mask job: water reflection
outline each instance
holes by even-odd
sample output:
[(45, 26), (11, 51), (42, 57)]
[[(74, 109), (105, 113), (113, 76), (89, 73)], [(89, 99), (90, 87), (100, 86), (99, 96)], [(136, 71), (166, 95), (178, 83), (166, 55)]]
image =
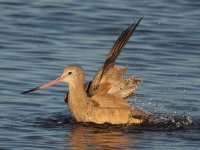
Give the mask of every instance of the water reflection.
[(101, 149), (105, 149), (130, 147), (134, 147), (135, 143), (136, 143), (134, 138), (126, 135), (123, 133), (119, 131), (115, 131), (111, 130), (110, 131), (106, 129), (102, 129), (86, 126), (81, 126), (81, 125), (72, 128), (70, 137), (66, 137), (69, 138), (70, 145), (72, 146), (72, 149), (82, 149), (82, 150), (90, 148)]

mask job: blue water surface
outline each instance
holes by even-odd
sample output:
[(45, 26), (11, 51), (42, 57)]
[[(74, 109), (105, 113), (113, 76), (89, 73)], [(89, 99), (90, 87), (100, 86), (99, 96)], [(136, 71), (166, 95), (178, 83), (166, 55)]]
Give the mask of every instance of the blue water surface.
[[(165, 149), (175, 149), (179, 150), (199, 149), (200, 143), (200, 48), (200, 1), (194, 0), (161, 1), (153, 0), (123, 0), (109, 0), (90, 1), (70, 0), (66, 1), (62, 0), (36, 0), (32, 1), (22, 0), (0, 0), (0, 7), (0, 101), (0, 149), (69, 149), (152, 149), (156, 150)], [(20, 93), (53, 79), (60, 75), (63, 67), (70, 64), (80, 65), (84, 68), (87, 81), (91, 80), (95, 73), (102, 64), (108, 52), (119, 35), (121, 31), (138, 19), (142, 16), (144, 17), (133, 37), (129, 41), (117, 60), (117, 64), (127, 66), (129, 70), (127, 75), (133, 74), (142, 78), (143, 82), (139, 87), (136, 96), (129, 101), (136, 106), (157, 116), (159, 123), (153, 126), (141, 126), (137, 127), (102, 125), (76, 123), (72, 118), (63, 99), (67, 86), (63, 84), (30, 94), (24, 95)]]

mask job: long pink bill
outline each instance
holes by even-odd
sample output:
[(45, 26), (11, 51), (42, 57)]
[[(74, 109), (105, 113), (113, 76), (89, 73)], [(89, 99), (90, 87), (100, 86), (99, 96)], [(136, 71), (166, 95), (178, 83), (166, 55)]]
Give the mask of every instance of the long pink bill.
[(60, 82), (60, 78), (58, 78), (45, 84), (39, 86), (35, 88), (31, 89), (27, 91), (22, 92), (21, 94), (24, 94), (38, 90), (43, 89), (50, 86), (57, 84), (61, 83)]

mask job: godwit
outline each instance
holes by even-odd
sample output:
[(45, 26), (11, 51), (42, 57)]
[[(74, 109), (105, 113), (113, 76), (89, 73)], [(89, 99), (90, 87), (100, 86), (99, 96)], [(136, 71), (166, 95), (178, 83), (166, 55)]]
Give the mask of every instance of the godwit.
[(87, 84), (85, 82), (85, 77), (84, 72), (82, 68), (76, 65), (70, 65), (65, 67), (61, 75), (56, 79), (50, 82), (37, 87), (27, 91), (23, 92), (23, 94), (48, 87), (49, 86), (60, 83), (61, 82), (69, 84), (69, 93), (66, 93), (65, 100), (68, 104), (71, 113), (77, 122), (91, 122), (99, 124), (107, 123), (116, 124), (140, 124), (146, 122), (152, 122), (154, 119), (152, 115), (137, 108), (128, 103), (126, 99), (134, 94), (137, 87), (140, 82), (139, 78), (134, 76), (124, 77), (123, 76), (128, 67), (114, 65), (115, 62), (122, 49), (129, 39), (139, 24), (143, 17), (138, 20), (138, 22), (134, 23), (123, 31), (113, 46), (108, 55), (102, 67), (98, 71), (94, 77), (92, 81)]

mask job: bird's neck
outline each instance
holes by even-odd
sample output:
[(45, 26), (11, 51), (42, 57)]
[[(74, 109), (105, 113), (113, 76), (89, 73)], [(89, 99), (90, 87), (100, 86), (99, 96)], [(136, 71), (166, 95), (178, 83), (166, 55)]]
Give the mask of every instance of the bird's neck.
[(88, 102), (85, 90), (84, 89), (84, 83), (83, 81), (79, 81), (77, 82), (72, 83), (74, 84), (69, 84), (69, 93), (68, 102), (68, 106), (73, 117), (78, 121), (82, 121), (83, 116), (81, 116), (81, 115), (85, 114), (80, 111), (85, 111), (83, 110), (87, 109), (87, 102)]
[(84, 88), (85, 80), (78, 80), (74, 82), (72, 83), (74, 84), (69, 84), (69, 99), (68, 97), (69, 106), (73, 106), (71, 107), (75, 106), (76, 107), (78, 105), (82, 105), (87, 99), (87, 95)]

